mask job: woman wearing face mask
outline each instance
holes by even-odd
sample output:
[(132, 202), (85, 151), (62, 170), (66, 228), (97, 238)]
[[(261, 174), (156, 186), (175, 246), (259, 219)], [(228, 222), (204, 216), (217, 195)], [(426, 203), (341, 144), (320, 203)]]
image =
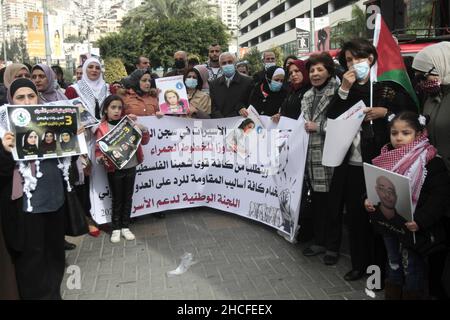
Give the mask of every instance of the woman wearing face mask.
[(265, 78), (263, 81), (256, 84), (250, 96), (249, 104), (256, 108), (259, 114), (270, 116), (277, 114), (286, 96), (286, 92), (283, 88), (283, 83), (285, 74), (283, 69), (281, 67), (271, 66), (265, 72)]
[[(414, 69), (418, 88), (423, 94), (425, 99), (423, 109), (423, 113), (431, 118), (427, 126), (429, 134), (430, 142), (436, 147), (444, 162), (449, 173), (450, 173), (450, 137), (449, 133), (450, 119), (450, 42), (442, 42), (428, 46), (416, 55), (413, 61), (412, 68)], [(448, 299), (450, 296), (450, 282), (444, 283), (444, 278), (450, 279), (450, 254), (440, 253), (438, 253), (429, 257), (429, 290), (431, 295), (440, 298), (444, 298)], [(450, 233), (450, 223), (447, 217), (445, 226), (449, 235)], [(445, 262), (447, 258), (446, 268), (444, 268)], [(445, 269), (446, 276), (442, 276)], [(447, 291), (445, 295), (444, 285)]]
[(184, 78), (185, 85), (187, 89), (188, 98), (189, 104), (190, 109), (192, 108), (196, 109), (192, 111), (190, 110), (190, 114), (191, 113), (204, 113), (208, 116), (211, 112), (211, 100), (209, 96), (202, 91), (203, 83), (200, 73), (196, 68), (191, 68), (185, 73)]
[(155, 115), (159, 110), (156, 90), (151, 88), (151, 76), (149, 70), (144, 70), (138, 69), (129, 75), (129, 80), (130, 88), (123, 97), (125, 105), (125, 114), (133, 114), (137, 116), (148, 116)]
[[(343, 278), (348, 281), (358, 280), (366, 274), (367, 267), (372, 264), (384, 266), (386, 258), (383, 244), (381, 238), (375, 238), (368, 218), (364, 211), (361, 200), (366, 190), (363, 169), (363, 162), (371, 163), (372, 159), (380, 154), (382, 146), (389, 141), (389, 132), (387, 128), (387, 116), (391, 113), (398, 113), (406, 108), (414, 108), (407, 95), (397, 87), (393, 88), (390, 83), (375, 83), (374, 88), (374, 97), (373, 108), (367, 108), (365, 112), (366, 116), (359, 132), (354, 139), (342, 164), (334, 169), (330, 190), (329, 208), (330, 214), (337, 221), (341, 220), (343, 204), (345, 205), (348, 221), (351, 260), (352, 268)], [(339, 57), (339, 62), (346, 70), (343, 76), (342, 83), (330, 104), (327, 113), (328, 118), (335, 119), (361, 100), (370, 107), (370, 69), (376, 61), (378, 56), (376, 49), (370, 42), (364, 39), (354, 39), (343, 44)], [(337, 248), (340, 244), (341, 236), (340, 232), (335, 239)]]
[(338, 87), (335, 77), (335, 66), (332, 57), (326, 52), (315, 55), (312, 55), (307, 63), (307, 68), (312, 86), (312, 88), (305, 93), (301, 103), (303, 116), (305, 120), (305, 129), (309, 134), (309, 138), (305, 177), (309, 184), (311, 191), (311, 204), (313, 219), (314, 244), (302, 251), (305, 256), (312, 256), (321, 253), (326, 253), (323, 260), (326, 265), (333, 265), (337, 263), (339, 255), (339, 245), (337, 248), (331, 237), (338, 232), (337, 228), (342, 229), (342, 224), (338, 221), (334, 221), (328, 216), (329, 212), (327, 207), (330, 187), (333, 172), (333, 168), (322, 166), (322, 153), (325, 141), (325, 130), (327, 121), (326, 114), (329, 104), (333, 97)]

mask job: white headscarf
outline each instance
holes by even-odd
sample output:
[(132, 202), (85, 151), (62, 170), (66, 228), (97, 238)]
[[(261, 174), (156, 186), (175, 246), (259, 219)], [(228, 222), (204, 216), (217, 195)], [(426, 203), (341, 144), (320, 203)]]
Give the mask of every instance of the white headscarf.
[(419, 71), (427, 73), (434, 68), (434, 70), (430, 73), (439, 75), (441, 83), (445, 85), (450, 83), (450, 42), (441, 42), (426, 47), (419, 52), (415, 57), (413, 61), (412, 68)]
[(92, 57), (88, 59), (87, 59), (83, 65), (82, 69), (83, 69), (82, 81), (86, 82), (89, 87), (90, 87), (97, 99), (98, 99), (101, 92), (106, 83), (103, 78), (103, 74), (101, 71), (97, 80), (91, 80), (88, 78), (87, 71), (88, 65), (94, 63), (101, 67), (99, 60), (93, 57)]
[(101, 66), (99, 60), (95, 58), (88, 58), (83, 65), (83, 72), (82, 79), (75, 84), (73, 88), (77, 91), (78, 95), (85, 103), (91, 113), (95, 115), (96, 99), (99, 107), (100, 108), (103, 101), (109, 94), (109, 90), (107, 85), (103, 78), (102, 71), (97, 80), (90, 80), (87, 75), (87, 71), (89, 64), (95, 63)]

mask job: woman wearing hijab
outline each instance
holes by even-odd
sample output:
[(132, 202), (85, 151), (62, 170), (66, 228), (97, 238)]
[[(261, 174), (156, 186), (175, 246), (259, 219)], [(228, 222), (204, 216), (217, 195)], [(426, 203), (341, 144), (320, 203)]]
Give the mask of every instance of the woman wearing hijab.
[(4, 75), (4, 86), (8, 89), (13, 81), (18, 78), (30, 78), (30, 72), (28, 68), (23, 64), (17, 63), (13, 63), (6, 67)]
[[(206, 119), (211, 112), (211, 100), (208, 94), (202, 91), (203, 85), (203, 80), (199, 71), (195, 68), (191, 68), (186, 71), (184, 78), (184, 82), (187, 90), (189, 105), (190, 109), (193, 108), (195, 109), (195, 113), (205, 113)], [(192, 113), (191, 109), (189, 113)]]
[[(418, 88), (423, 94), (425, 98), (423, 109), (423, 113), (429, 116), (430, 120), (427, 126), (430, 142), (436, 147), (446, 166), (447, 170), (450, 175), (450, 137), (449, 133), (450, 117), (450, 42), (441, 42), (426, 47), (415, 56), (412, 66), (414, 70)], [(450, 253), (441, 252), (428, 257), (429, 267), (429, 275), (430, 295), (440, 298), (450, 298)], [(450, 234), (450, 219), (446, 217), (444, 224), (447, 230), (447, 234)], [(446, 283), (443, 279), (447, 278)]]
[(301, 60), (295, 60), (289, 65), (288, 69), (290, 82), (287, 96), (283, 103), (281, 107), (280, 113), (274, 115), (272, 118), (275, 122), (279, 122), (279, 117), (282, 116), (288, 117), (292, 119), (298, 119), (301, 113), (301, 101), (305, 93), (311, 88), (308, 73), (306, 69), (306, 63)]
[[(22, 161), (15, 163), (10, 154), (15, 138), (11, 132), (6, 132), (3, 139), (12, 142), (5, 149), (9, 157), (2, 167), (6, 165), (12, 170), (9, 174), (12, 178), (2, 197), (3, 202), (0, 208), (9, 207), (1, 214), (6, 244), (13, 254), (17, 282), (21, 299), (61, 299), (60, 288), (64, 274), (65, 263), (64, 242), (64, 207), (65, 197), (62, 171), (58, 167), (58, 159), (49, 159), (41, 161)], [(30, 79), (16, 79), (12, 83), (8, 92), (8, 99), (10, 104), (33, 105), (38, 104), (38, 90)], [(69, 166), (66, 161), (64, 167)]]
[(100, 119), (100, 107), (105, 98), (110, 94), (109, 87), (104, 80), (100, 62), (95, 58), (89, 58), (84, 62), (82, 79), (72, 86), (67, 88), (65, 94), (70, 99), (80, 97), (87, 106), (90, 112), (98, 119)]
[(138, 69), (132, 72), (128, 78), (130, 87), (127, 91), (123, 98), (125, 106), (125, 114), (133, 114), (137, 116), (148, 116), (155, 115), (159, 109), (157, 95), (156, 91), (151, 89), (151, 75), (149, 69)]
[(41, 154), (45, 155), (46, 154), (51, 154), (56, 152), (56, 147), (57, 149), (56, 143), (56, 139), (55, 134), (52, 130), (47, 130), (44, 134), (40, 143), (40, 146)]
[(26, 155), (38, 155), (39, 147), (38, 143), (39, 139), (38, 140), (38, 135), (35, 130), (28, 130), (24, 135), (22, 138), (22, 150), (25, 156)]
[(43, 103), (45, 103), (63, 100), (67, 100), (66, 96), (60, 91), (55, 88), (55, 84), (56, 80), (55, 75), (52, 69), (48, 66), (44, 64), (36, 64), (32, 69), (31, 79), (36, 86), (40, 98)]
[(197, 65), (193, 67), (199, 71), (202, 81), (202, 86), (201, 90), (206, 93), (209, 94), (209, 84), (208, 80), (209, 76), (208, 69), (205, 65)]
[(272, 116), (278, 113), (283, 102), (286, 96), (286, 92), (283, 88), (283, 84), (285, 75), (283, 68), (276, 66), (271, 66), (265, 72), (265, 78), (260, 82), (256, 84), (250, 96), (249, 104), (253, 106), (257, 110), (260, 115)]

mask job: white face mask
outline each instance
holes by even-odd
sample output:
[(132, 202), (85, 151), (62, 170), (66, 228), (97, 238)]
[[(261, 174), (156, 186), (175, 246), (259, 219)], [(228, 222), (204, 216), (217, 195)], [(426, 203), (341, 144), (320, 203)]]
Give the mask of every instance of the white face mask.
[(276, 66), (276, 63), (274, 62), (269, 62), (264, 64), (265, 66), (265, 70), (266, 70), (273, 66)]
[(356, 72), (356, 77), (358, 81), (360, 81), (364, 79), (368, 76), (370, 70), (370, 66), (367, 60), (366, 60), (364, 61), (363, 61), (353, 65), (353, 68)]

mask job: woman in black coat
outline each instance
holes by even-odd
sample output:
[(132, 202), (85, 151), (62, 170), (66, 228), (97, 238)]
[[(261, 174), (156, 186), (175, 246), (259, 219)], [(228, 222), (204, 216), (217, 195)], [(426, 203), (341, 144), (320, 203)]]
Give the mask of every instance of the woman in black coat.
[(273, 66), (265, 70), (265, 79), (256, 84), (250, 96), (249, 104), (253, 106), (257, 110), (260, 115), (272, 116), (278, 113), (283, 102), (286, 96), (286, 92), (283, 88), (283, 84), (285, 73), (281, 67)]
[[(374, 107), (366, 110), (366, 115), (360, 131), (352, 143), (342, 164), (335, 168), (330, 189), (330, 216), (334, 217), (334, 223), (342, 224), (342, 210), (345, 204), (349, 236), (352, 268), (343, 278), (348, 281), (358, 280), (366, 274), (366, 268), (372, 264), (384, 266), (386, 257), (382, 240), (375, 237), (362, 203), (362, 199), (366, 190), (363, 169), (363, 162), (371, 163), (372, 159), (380, 154), (382, 146), (389, 142), (389, 132), (387, 126), (387, 118), (392, 113), (397, 113), (406, 109), (415, 109), (411, 98), (399, 87), (391, 83), (377, 83), (374, 87)], [(340, 88), (330, 103), (327, 114), (328, 118), (335, 119), (345, 112), (362, 99), (366, 105), (370, 107), (370, 69), (376, 62), (378, 55), (374, 46), (368, 41), (364, 39), (356, 39), (344, 43), (340, 51), (339, 62), (345, 70)], [(338, 228), (339, 232), (329, 237), (333, 243), (328, 246), (339, 248), (341, 241), (341, 232), (342, 228)]]

